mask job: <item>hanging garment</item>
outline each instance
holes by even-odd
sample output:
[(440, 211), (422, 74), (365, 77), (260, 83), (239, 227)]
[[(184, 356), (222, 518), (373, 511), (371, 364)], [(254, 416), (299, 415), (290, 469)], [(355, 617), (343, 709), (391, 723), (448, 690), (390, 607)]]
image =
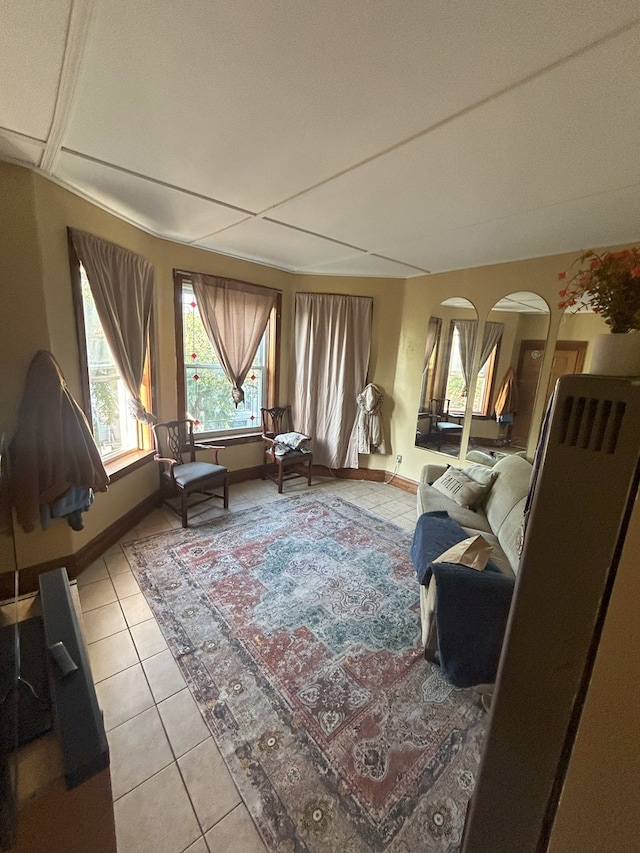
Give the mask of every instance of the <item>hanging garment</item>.
[(85, 415), (71, 395), (58, 365), (51, 353), (41, 350), (34, 356), (29, 367), (18, 415), (16, 432), (10, 446), (11, 467), (9, 489), (11, 502), (16, 509), (17, 520), (26, 532), (34, 530), (40, 518), (41, 505), (53, 503), (73, 486), (96, 491), (106, 491), (109, 481)]
[(375, 453), (386, 454), (381, 411), (383, 396), (377, 386), (369, 383), (356, 398), (359, 407), (358, 424), (358, 452), (364, 454)]
[(94, 499), (93, 491), (89, 489), (73, 486), (53, 503), (40, 505), (40, 516), (42, 529), (46, 531), (50, 527), (51, 519), (64, 517), (71, 528), (77, 531), (84, 529), (82, 514), (90, 509)]

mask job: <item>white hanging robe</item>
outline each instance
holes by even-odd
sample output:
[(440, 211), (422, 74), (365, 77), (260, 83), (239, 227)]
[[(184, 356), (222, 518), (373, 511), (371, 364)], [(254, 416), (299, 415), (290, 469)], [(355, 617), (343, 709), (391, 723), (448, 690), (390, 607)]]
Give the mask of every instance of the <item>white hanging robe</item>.
[(356, 398), (359, 407), (358, 424), (358, 452), (364, 454), (375, 453), (386, 454), (381, 411), (383, 396), (376, 384), (369, 383)]

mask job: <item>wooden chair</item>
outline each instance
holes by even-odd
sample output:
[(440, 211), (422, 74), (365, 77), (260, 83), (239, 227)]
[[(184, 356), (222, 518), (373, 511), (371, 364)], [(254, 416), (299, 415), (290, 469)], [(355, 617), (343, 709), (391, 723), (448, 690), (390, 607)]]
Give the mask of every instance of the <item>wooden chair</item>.
[(268, 477), (278, 484), (278, 493), (282, 494), (284, 480), (296, 477), (306, 477), (308, 485), (311, 486), (313, 456), (311, 452), (293, 448), (285, 449), (282, 444), (276, 441), (277, 436), (294, 433), (305, 440), (305, 446), (310, 441), (310, 437), (295, 433), (292, 423), (291, 410), (290, 405), (261, 409), (262, 423), (262, 436), (264, 444), (264, 465), (262, 479)]
[[(194, 493), (205, 495), (201, 503), (214, 497), (222, 499), (224, 508), (228, 509), (228, 469), (218, 463), (218, 454), (222, 447), (195, 443), (193, 431), (193, 420), (187, 419), (155, 424), (153, 428), (156, 451), (154, 458), (160, 465), (160, 500), (181, 517), (183, 528), (188, 527), (188, 516), (189, 496)], [(196, 448), (211, 450), (214, 455), (214, 462), (196, 461)], [(171, 503), (171, 498), (180, 497), (180, 509)], [(217, 494), (211, 490), (223, 486), (223, 494)]]
[(452, 438), (461, 438), (463, 427), (461, 423), (452, 421), (451, 416), (449, 412), (450, 400), (446, 398), (432, 398), (430, 401), (429, 412), (430, 422), (429, 437), (434, 439), (438, 450), (440, 450), (444, 439), (448, 440)]

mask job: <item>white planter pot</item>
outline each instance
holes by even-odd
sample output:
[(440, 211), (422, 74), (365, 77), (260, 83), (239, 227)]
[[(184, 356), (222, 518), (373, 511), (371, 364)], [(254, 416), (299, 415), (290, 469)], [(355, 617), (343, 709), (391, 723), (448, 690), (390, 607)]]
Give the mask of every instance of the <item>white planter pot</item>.
[(597, 336), (594, 341), (590, 365), (588, 374), (621, 377), (640, 377), (640, 333), (615, 334), (611, 333)]

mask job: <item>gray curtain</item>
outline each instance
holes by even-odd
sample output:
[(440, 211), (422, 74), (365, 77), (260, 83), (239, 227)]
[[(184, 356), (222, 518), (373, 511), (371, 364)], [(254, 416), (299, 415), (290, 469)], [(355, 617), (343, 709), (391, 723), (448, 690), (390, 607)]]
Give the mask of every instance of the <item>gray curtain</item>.
[(295, 350), (295, 385), (292, 406), (296, 429), (313, 437), (314, 462), (333, 469), (358, 467), (357, 421), (358, 417), (357, 396), (365, 384), (371, 345), (371, 321), (373, 300), (367, 297), (300, 293), (296, 295), (294, 340)]
[(143, 378), (153, 297), (154, 271), (153, 265), (141, 256), (85, 232), (69, 228), (74, 248), (85, 269), (98, 314), (104, 333), (121, 376), (131, 397), (133, 414), (139, 421), (152, 424), (156, 420), (152, 413), (146, 411), (140, 398), (140, 389)]
[(232, 386), (232, 397), (236, 406), (244, 400), (243, 382), (252, 363), (266, 327), (270, 313), (276, 301), (278, 291), (233, 280), (201, 274), (192, 274), (192, 282), (202, 321), (210, 341)]

